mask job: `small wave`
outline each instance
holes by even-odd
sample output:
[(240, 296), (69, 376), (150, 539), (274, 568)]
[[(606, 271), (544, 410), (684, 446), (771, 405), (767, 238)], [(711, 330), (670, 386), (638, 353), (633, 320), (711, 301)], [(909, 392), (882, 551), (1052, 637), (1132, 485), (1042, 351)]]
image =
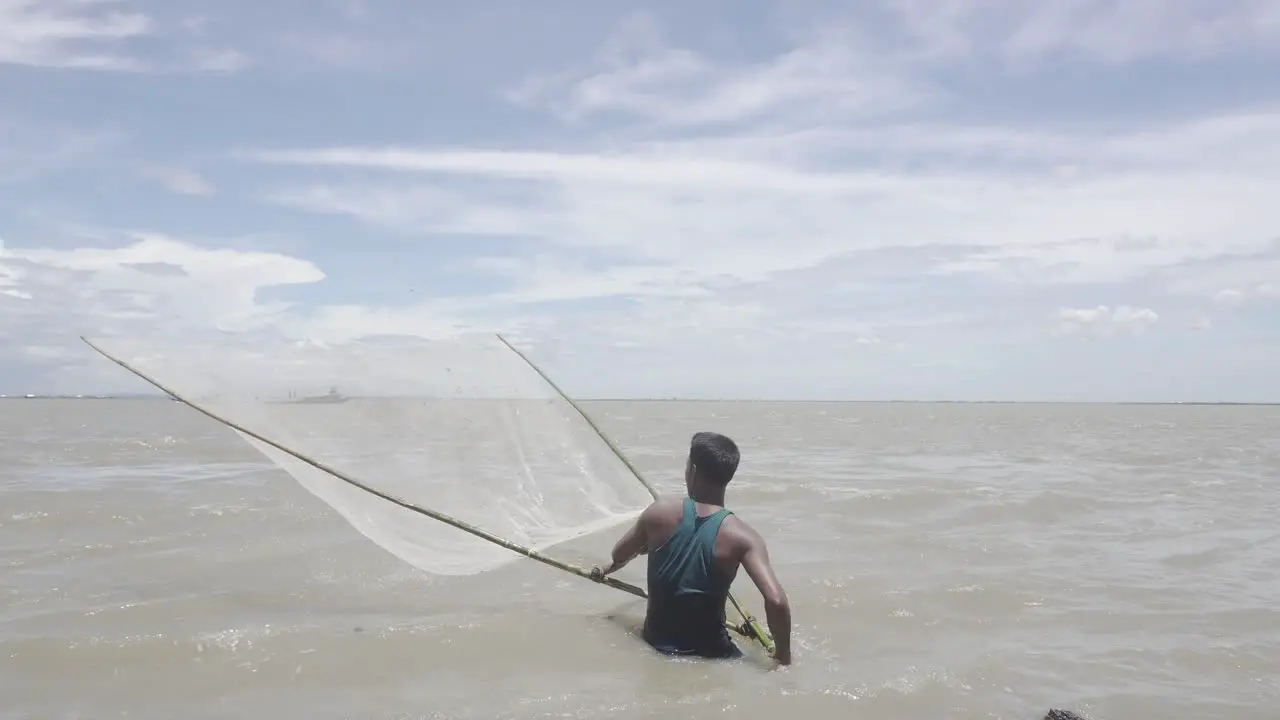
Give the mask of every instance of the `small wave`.
[(194, 506), (193, 506), (188, 513), (190, 517), (209, 516), (220, 517), (228, 514), (233, 515), (245, 512), (253, 512), (257, 508), (247, 503), (223, 504), (208, 503)]

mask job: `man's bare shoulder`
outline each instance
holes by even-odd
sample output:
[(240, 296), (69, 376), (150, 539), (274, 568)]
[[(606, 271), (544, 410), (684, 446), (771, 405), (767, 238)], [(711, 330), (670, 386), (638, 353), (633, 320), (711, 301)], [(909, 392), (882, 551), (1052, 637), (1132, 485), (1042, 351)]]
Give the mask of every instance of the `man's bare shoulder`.
[(746, 521), (736, 514), (732, 514), (721, 524), (721, 532), (730, 535), (736, 543), (745, 546), (762, 545), (764, 541), (761, 535)]
[(680, 514), (683, 510), (682, 500), (674, 498), (659, 498), (642, 511), (640, 517), (641, 521), (649, 521), (667, 519), (674, 514)]

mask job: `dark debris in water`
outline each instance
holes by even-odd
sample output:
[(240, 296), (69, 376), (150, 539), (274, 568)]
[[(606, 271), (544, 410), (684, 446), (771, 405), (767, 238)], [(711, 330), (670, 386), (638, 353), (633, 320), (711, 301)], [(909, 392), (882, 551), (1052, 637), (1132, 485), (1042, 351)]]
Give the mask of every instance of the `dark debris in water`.
[(1050, 709), (1043, 720), (1089, 720), (1084, 716), (1072, 711), (1056, 709)]

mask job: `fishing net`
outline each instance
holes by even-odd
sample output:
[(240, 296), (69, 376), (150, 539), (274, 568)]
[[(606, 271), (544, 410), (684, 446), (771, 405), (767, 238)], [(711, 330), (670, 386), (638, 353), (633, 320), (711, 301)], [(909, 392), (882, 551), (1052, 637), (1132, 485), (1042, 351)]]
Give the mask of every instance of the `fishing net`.
[[(653, 498), (579, 413), (529, 362), (495, 336), (447, 339), (385, 338), (338, 344), (230, 341), (173, 344), (127, 339), (89, 339), (99, 351), (193, 406), (405, 503), (438, 512), (530, 549), (541, 550), (633, 518)], [(521, 557), (512, 551), (373, 494), (241, 431), (243, 438), (378, 545), (426, 573), (470, 576)]]

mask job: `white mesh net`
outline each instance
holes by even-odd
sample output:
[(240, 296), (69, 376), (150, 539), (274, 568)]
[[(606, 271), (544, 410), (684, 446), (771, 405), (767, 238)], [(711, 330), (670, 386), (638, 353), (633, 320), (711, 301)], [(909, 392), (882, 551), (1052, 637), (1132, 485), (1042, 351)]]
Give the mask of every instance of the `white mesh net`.
[[(574, 408), (518, 354), (493, 336), (434, 341), (411, 338), (365, 340), (337, 345), (232, 341), (172, 344), (140, 340), (88, 339), (103, 352), (191, 404), (409, 504), (439, 512), (520, 545), (539, 550), (623, 522), (652, 501), (650, 495)], [(242, 437), (381, 547), (427, 573), (470, 576), (520, 558), (517, 553), (387, 501), (242, 433)]]

